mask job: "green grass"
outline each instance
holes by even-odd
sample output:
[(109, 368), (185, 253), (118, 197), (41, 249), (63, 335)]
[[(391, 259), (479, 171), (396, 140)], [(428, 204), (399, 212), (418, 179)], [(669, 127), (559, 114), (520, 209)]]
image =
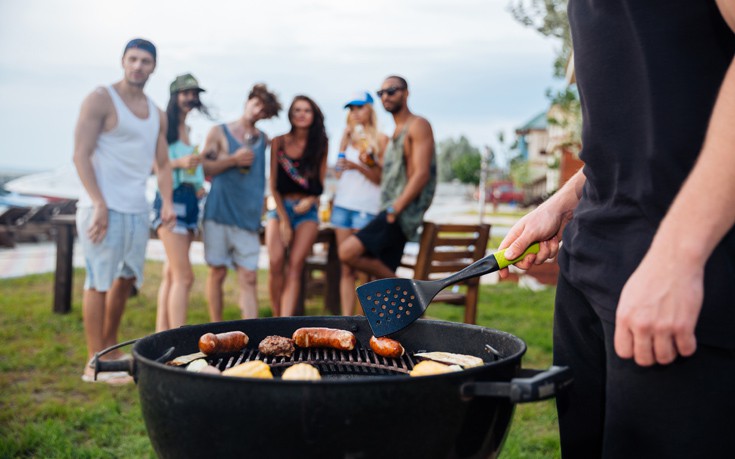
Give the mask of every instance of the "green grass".
[[(83, 271), (78, 269), (75, 274), (72, 313), (65, 315), (52, 314), (53, 274), (47, 274), (0, 281), (0, 340), (0, 436), (0, 458), (138, 458), (155, 457), (146, 432), (135, 385), (116, 387), (100, 384), (81, 383), (80, 377), (86, 354), (81, 314)], [(551, 364), (551, 327), (553, 303), (553, 290), (535, 293), (520, 289), (508, 282), (493, 286), (482, 286), (478, 324), (509, 332), (523, 339), (529, 345), (524, 367), (545, 368)], [(517, 406), (514, 420), (502, 454), (503, 458), (551, 458), (560, 456), (556, 415), (552, 401)], [(120, 341), (151, 335), (154, 331), (157, 287), (160, 281), (161, 263), (147, 262), (146, 267), (146, 282), (138, 296), (129, 299), (121, 327)], [(189, 323), (205, 323), (208, 319), (203, 289), (206, 268), (198, 265), (189, 310)], [(225, 320), (238, 320), (234, 276), (229, 274), (225, 289)], [(432, 318), (461, 321), (462, 310), (448, 305), (435, 304), (428, 311)], [(259, 274), (259, 297), (262, 305), (267, 305), (266, 272)], [(307, 304), (308, 314), (322, 314), (321, 301), (313, 298)], [(263, 307), (260, 315), (270, 315), (269, 308)]]

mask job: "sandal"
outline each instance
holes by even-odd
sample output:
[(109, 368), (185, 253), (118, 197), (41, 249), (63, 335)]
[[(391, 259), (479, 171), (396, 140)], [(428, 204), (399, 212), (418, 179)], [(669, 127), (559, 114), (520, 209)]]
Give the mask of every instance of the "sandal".
[(117, 371), (113, 372), (106, 372), (98, 373), (96, 380), (94, 374), (84, 373), (81, 377), (82, 381), (92, 383), (103, 382), (112, 385), (124, 385), (133, 382), (133, 378), (126, 372), (122, 371)]

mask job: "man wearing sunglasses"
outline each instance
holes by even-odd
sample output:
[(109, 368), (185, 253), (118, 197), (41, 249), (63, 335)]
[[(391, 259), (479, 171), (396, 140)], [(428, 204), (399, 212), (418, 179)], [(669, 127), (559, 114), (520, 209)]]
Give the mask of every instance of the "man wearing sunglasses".
[(407, 81), (398, 75), (386, 78), (377, 94), (380, 98), (384, 108), (394, 116), (395, 130), (382, 157), (381, 194), (381, 211), (376, 218), (356, 234), (348, 237), (339, 248), (340, 260), (354, 268), (380, 278), (395, 277), (395, 271), (400, 262), (406, 241), (415, 239), (425, 213), (432, 201), (436, 185), (436, 155), (432, 128), (427, 120), (412, 113), (406, 105), (409, 93)]

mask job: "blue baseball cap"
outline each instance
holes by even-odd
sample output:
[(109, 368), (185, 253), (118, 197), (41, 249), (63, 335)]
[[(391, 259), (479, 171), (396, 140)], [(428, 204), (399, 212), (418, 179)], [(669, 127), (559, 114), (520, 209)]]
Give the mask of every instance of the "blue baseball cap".
[(157, 57), (156, 47), (150, 41), (140, 38), (136, 38), (131, 40), (126, 44), (123, 55), (130, 49), (140, 49), (145, 51), (151, 54), (155, 62)]
[(373, 99), (369, 92), (365, 91), (361, 91), (354, 94), (349, 102), (344, 105), (344, 108), (348, 108), (350, 106), (362, 106), (366, 104), (373, 104)]

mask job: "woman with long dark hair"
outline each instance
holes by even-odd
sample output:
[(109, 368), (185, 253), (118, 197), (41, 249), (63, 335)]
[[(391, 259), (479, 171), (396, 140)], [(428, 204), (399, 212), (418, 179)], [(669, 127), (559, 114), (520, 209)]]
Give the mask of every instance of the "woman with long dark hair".
[(167, 260), (164, 264), (161, 284), (159, 289), (156, 324), (156, 332), (178, 327), (185, 324), (190, 289), (195, 279), (189, 257), (189, 248), (198, 228), (199, 201), (203, 196), (204, 175), (201, 164), (201, 155), (197, 154), (198, 145), (191, 145), (189, 137), (189, 128), (186, 124), (186, 117), (194, 108), (207, 115), (208, 111), (200, 101), (199, 94), (204, 91), (199, 85), (198, 81), (189, 73), (177, 77), (169, 88), (171, 96), (167, 107), (169, 156), (173, 172), (173, 199), (177, 220), (174, 228), (166, 228), (160, 224), (160, 196), (157, 195), (154, 204), (155, 216), (153, 222), (153, 227), (164, 246)]
[(266, 230), (266, 241), (270, 263), (269, 278), (269, 290), (274, 316), (290, 316), (294, 314), (301, 283), (301, 275), (305, 261), (318, 235), (318, 205), (326, 173), (328, 142), (322, 112), (313, 100), (300, 94), (294, 98), (288, 112), (291, 127), (290, 132), (272, 139), (271, 150), (270, 189), (277, 208), (269, 212)]

